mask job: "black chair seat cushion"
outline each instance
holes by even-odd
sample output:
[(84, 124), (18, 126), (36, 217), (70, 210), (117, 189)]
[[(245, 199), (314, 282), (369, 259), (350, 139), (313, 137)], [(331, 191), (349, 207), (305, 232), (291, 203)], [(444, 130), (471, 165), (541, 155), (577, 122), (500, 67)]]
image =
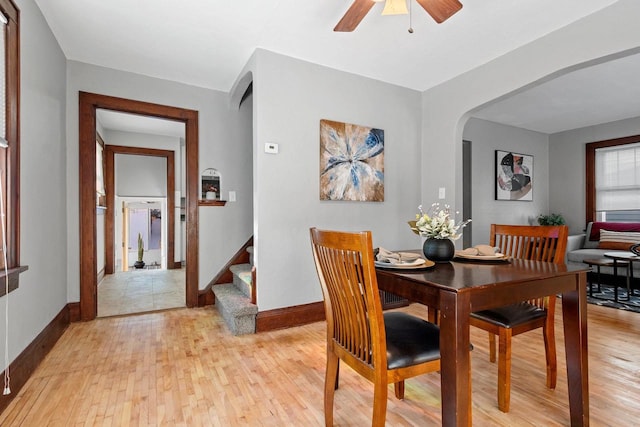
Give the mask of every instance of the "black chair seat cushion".
[(546, 315), (546, 310), (527, 302), (523, 302), (493, 309), (480, 311), (471, 313), (471, 316), (485, 321), (493, 323), (505, 328), (512, 328), (524, 323), (540, 318), (544, 318)]
[(435, 360), (440, 359), (439, 340), (439, 330), (438, 326), (417, 317), (401, 312), (389, 312), (384, 314), (387, 350), (387, 359), (388, 369), (395, 369)]

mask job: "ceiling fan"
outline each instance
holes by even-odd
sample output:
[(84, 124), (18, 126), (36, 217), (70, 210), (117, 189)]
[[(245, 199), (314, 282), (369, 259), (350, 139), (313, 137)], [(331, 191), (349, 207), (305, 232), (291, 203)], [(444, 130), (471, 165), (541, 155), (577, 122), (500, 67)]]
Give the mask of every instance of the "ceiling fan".
[[(404, 14), (408, 13), (406, 7), (406, 0), (355, 0), (333, 30), (337, 32), (349, 32), (354, 31), (357, 26), (374, 5), (377, 2), (385, 1), (385, 9), (382, 14)], [(437, 23), (442, 23), (462, 8), (462, 4), (457, 0), (416, 0)]]

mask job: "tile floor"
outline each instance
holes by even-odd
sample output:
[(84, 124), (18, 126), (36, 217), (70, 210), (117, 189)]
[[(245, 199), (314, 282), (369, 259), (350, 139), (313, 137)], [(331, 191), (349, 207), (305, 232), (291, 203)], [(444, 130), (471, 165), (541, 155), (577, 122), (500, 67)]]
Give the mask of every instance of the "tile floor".
[(153, 269), (151, 270), (136, 270), (125, 272), (118, 272), (112, 275), (105, 276), (98, 286), (98, 317), (104, 317), (152, 311), (186, 306), (185, 281), (185, 269), (167, 270)]

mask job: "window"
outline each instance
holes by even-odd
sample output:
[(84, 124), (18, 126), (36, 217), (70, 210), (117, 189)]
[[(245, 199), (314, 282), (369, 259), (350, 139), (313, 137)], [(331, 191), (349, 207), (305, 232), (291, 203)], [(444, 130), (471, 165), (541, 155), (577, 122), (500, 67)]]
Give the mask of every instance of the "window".
[[(11, 0), (0, 0), (0, 59), (0, 134), (2, 145), (0, 149), (0, 174), (5, 212), (4, 224), (6, 229), (7, 263), (10, 277), (19, 268), (19, 161), (19, 55), (19, 11)], [(4, 268), (4, 257), (0, 257), (0, 266)], [(17, 288), (17, 275), (13, 284), (10, 288)], [(4, 294), (3, 288), (0, 295)]]
[(587, 221), (601, 221), (640, 222), (640, 137), (630, 137), (587, 144)]

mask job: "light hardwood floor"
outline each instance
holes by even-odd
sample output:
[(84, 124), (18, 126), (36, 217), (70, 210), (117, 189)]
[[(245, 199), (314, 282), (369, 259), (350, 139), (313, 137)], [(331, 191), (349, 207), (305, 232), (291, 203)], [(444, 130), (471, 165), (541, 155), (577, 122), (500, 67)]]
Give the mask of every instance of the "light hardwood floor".
[[(323, 391), (325, 355), (325, 322), (277, 331), (236, 337), (230, 334), (214, 307), (196, 309), (179, 309), (140, 315), (108, 318), (71, 325), (13, 402), (0, 417), (1, 426), (59, 426), (82, 425), (95, 426), (324, 426)], [(569, 426), (569, 418), (563, 334), (560, 309), (557, 324), (559, 374), (557, 390), (553, 391), (545, 388), (545, 366), (541, 333), (535, 331), (514, 338), (512, 378), (511, 413), (499, 412), (496, 402), (496, 366), (488, 362), (486, 333), (472, 328), (473, 425), (479, 426)], [(640, 417), (640, 314), (589, 305), (589, 357), (591, 426), (636, 426)], [(390, 390), (388, 403), (387, 426), (435, 426), (441, 423), (439, 373), (433, 373), (406, 381), (405, 401), (398, 401)], [(345, 366), (341, 371), (341, 383), (335, 399), (335, 426), (370, 426), (373, 386)], [(403, 310), (422, 315), (425, 307), (413, 305)]]

